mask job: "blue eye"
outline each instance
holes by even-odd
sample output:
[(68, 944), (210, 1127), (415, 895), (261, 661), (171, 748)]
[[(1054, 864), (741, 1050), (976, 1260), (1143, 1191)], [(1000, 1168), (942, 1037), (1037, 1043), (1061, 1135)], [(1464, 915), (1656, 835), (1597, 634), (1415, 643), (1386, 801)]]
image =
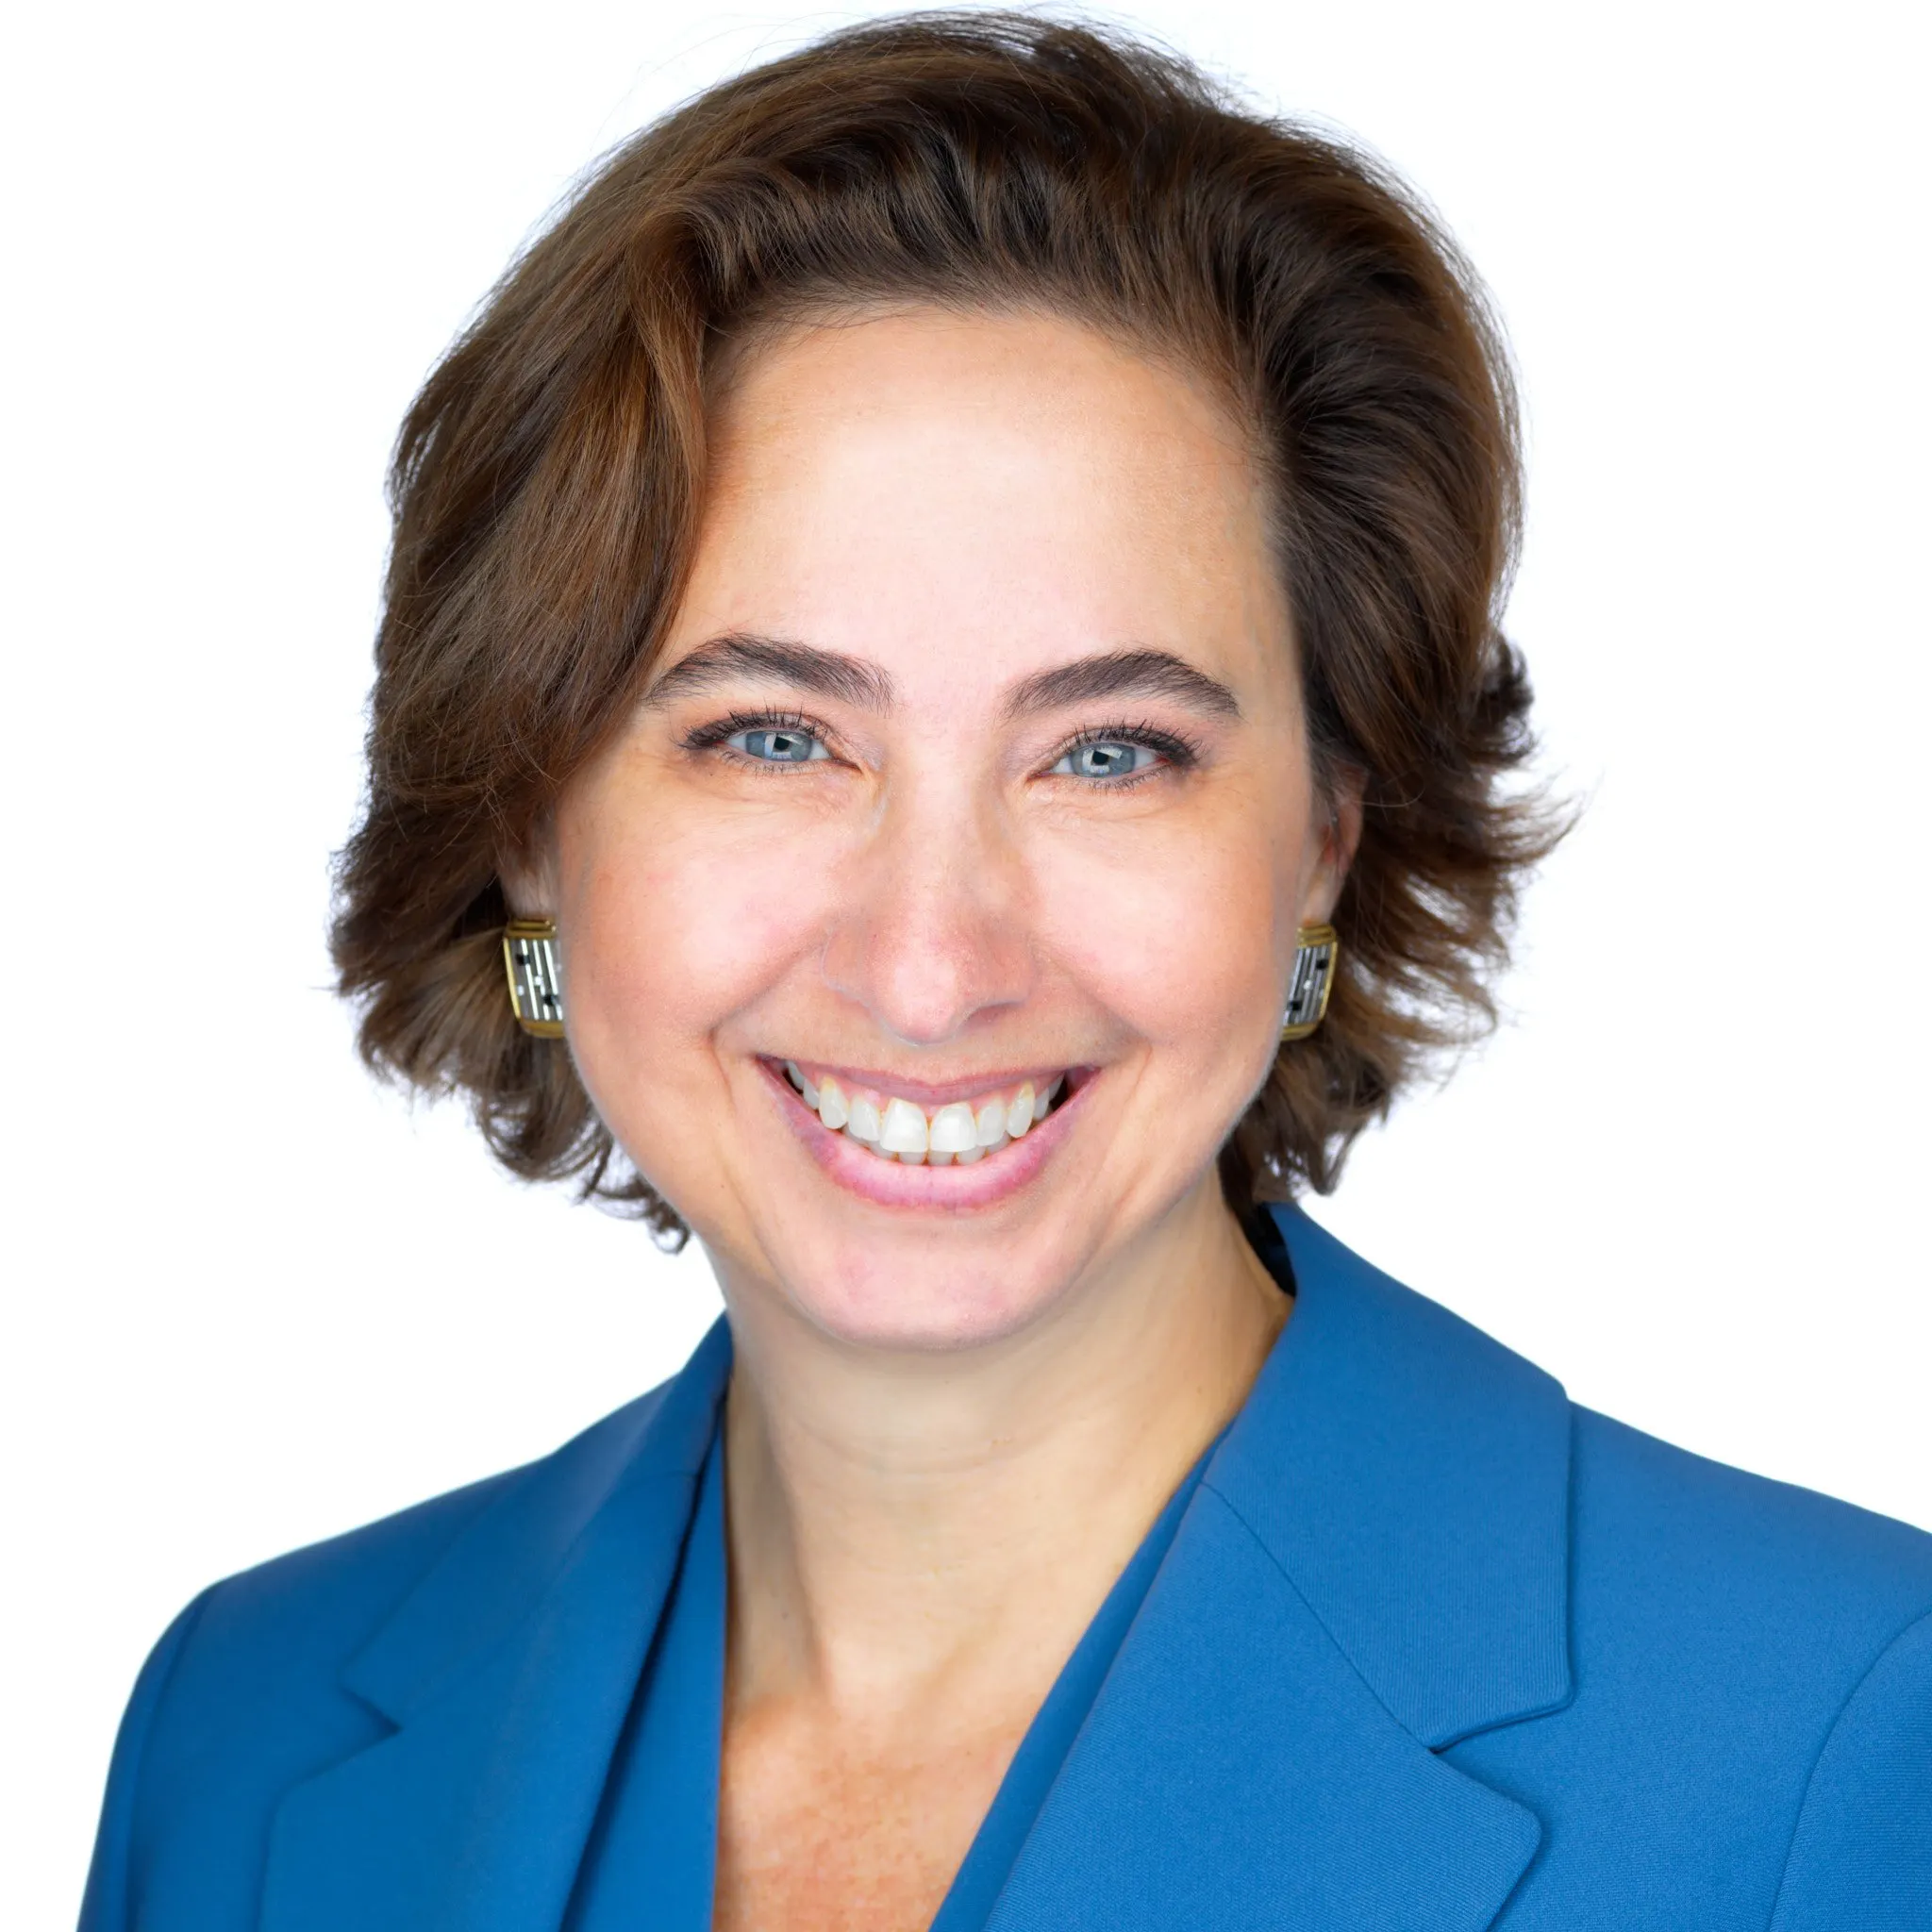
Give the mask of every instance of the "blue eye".
[(1159, 755), (1149, 746), (1125, 741), (1095, 740), (1070, 748), (1051, 769), (1054, 774), (1109, 780), (1136, 774), (1158, 762)]
[(828, 751), (812, 732), (796, 726), (760, 726), (735, 732), (724, 741), (733, 749), (754, 761), (776, 764), (799, 764), (830, 757)]

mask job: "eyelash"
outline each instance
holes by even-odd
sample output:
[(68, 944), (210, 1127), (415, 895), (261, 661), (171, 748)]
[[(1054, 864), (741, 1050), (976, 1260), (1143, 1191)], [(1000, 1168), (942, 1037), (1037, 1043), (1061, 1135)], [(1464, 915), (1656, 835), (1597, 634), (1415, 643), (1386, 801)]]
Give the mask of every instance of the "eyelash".
[(1148, 722), (1124, 722), (1084, 729), (1059, 745), (1046, 761), (1048, 768), (1084, 746), (1100, 743), (1124, 743), (1142, 746), (1159, 755), (1165, 765), (1101, 782), (1107, 790), (1119, 791), (1138, 786), (1165, 769), (1186, 773), (1199, 764), (1201, 753), (1197, 743), (1179, 734)]
[(831, 734), (821, 722), (800, 711), (736, 711), (687, 732), (680, 741), (682, 749), (694, 756), (713, 749), (722, 753), (736, 766), (756, 771), (762, 775), (783, 775), (791, 768), (774, 761), (747, 758), (729, 747), (725, 741), (741, 732), (751, 730), (798, 730), (828, 742)]
[[(1165, 761), (1163, 766), (1100, 782), (1105, 789), (1118, 791), (1137, 786), (1165, 768), (1185, 773), (1200, 763), (1199, 744), (1182, 735), (1148, 722), (1124, 722), (1086, 728), (1060, 743), (1043, 762), (1047, 770), (1075, 751), (1096, 743), (1134, 743), (1155, 752)], [(735, 764), (776, 776), (790, 768), (772, 761), (749, 758), (729, 749), (726, 741), (740, 732), (751, 730), (799, 730), (829, 742), (830, 733), (821, 722), (799, 710), (734, 711), (687, 732), (679, 741), (686, 752), (695, 755), (713, 750), (724, 751)]]

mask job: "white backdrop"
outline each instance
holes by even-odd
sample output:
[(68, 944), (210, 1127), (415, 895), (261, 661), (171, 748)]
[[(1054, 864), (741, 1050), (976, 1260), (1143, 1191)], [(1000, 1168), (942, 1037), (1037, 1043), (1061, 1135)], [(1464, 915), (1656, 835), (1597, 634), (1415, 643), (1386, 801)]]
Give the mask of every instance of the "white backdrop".
[[(548, 1448), (673, 1369), (717, 1307), (702, 1257), (660, 1258), (641, 1229), (499, 1180), (461, 1120), (372, 1089), (325, 986), (327, 858), (351, 823), (384, 522), (379, 480), (393, 427), (420, 378), (528, 229), (595, 152), (705, 81), (856, 14), (719, 13), (675, 0), (339, 0), (326, 8), (117, 3), (15, 23), (4, 127), (13, 291), (5, 308), (8, 905), (4, 1455), (9, 1577), (1, 1603), (1, 1922), (58, 1926), (75, 1910), (114, 1721), (145, 1646), (204, 1581)], [(1509, 1027), (1442, 1092), (1411, 1101), (1317, 1213), (1358, 1247), (1554, 1371), (1578, 1399), (1703, 1452), (1932, 1525), (1932, 1324), (1924, 1247), (1926, 643), (1926, 159), (1916, 8), (1657, 2), (1581, 8), (1481, 0), (1165, 0), (1132, 16), (1274, 104), (1353, 128), (1424, 188), (1492, 284), (1521, 360), (1531, 438), (1528, 548), (1510, 619), (1539, 682), (1549, 770), (1590, 808), (1530, 901)]]

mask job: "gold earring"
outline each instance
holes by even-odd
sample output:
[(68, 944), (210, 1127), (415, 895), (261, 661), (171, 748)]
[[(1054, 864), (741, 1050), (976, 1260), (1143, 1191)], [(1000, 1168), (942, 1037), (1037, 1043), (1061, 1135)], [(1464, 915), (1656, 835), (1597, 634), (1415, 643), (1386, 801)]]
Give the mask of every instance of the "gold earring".
[(1316, 1030), (1325, 1014), (1333, 982), (1340, 939), (1334, 926), (1324, 924), (1298, 927), (1297, 949), (1279, 1038), (1285, 1042), (1306, 1038)]
[(503, 932), (503, 948), (511, 1007), (518, 1024), (526, 1033), (544, 1038), (560, 1038), (564, 1033), (560, 975), (556, 947), (557, 927), (553, 920), (511, 920)]

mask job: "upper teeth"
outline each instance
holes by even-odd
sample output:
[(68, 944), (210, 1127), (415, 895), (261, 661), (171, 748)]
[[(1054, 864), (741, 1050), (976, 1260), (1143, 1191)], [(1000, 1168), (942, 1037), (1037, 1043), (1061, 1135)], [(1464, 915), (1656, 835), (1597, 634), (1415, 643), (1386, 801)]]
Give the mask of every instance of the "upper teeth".
[(786, 1075), (828, 1129), (841, 1132), (885, 1158), (914, 1164), (970, 1164), (1024, 1135), (1046, 1114), (1064, 1084), (1064, 1074), (1038, 1089), (1029, 1079), (1009, 1096), (989, 1095), (975, 1105), (963, 1101), (946, 1103), (929, 1113), (918, 1104), (901, 1097), (857, 1091), (848, 1093), (831, 1074), (814, 1082), (795, 1061), (785, 1062)]

